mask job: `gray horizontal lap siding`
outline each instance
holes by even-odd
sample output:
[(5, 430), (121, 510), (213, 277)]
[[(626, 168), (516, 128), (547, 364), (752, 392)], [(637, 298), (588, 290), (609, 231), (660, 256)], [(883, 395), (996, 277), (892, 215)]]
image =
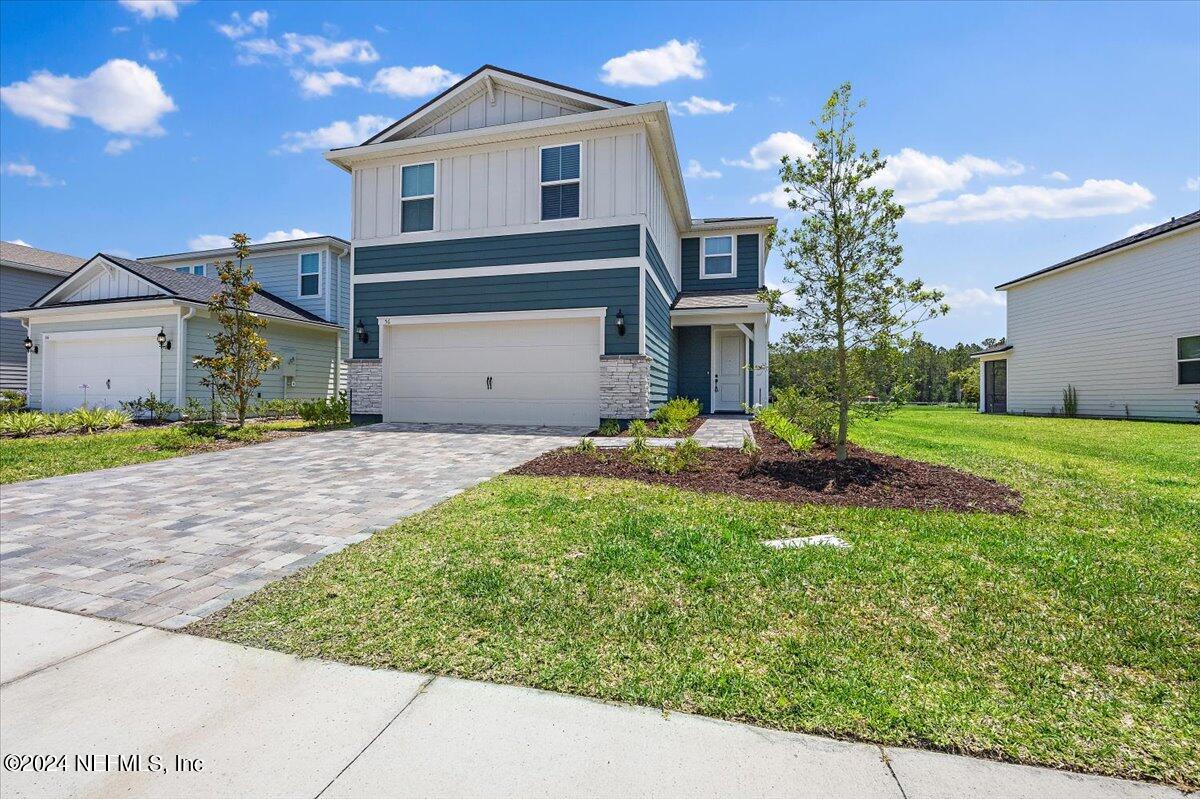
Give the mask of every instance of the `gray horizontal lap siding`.
[[(27, 307), (61, 281), (65, 275), (52, 275), (6, 266), (0, 266), (0, 310), (10, 310), (16, 308)], [(27, 358), (24, 343), (27, 332), (18, 319), (0, 319), (0, 389), (26, 392)]]
[[(369, 335), (369, 342), (354, 341), (354, 358), (379, 358), (377, 317), (434, 314), (469, 313), (598, 307), (606, 307), (605, 332), (605, 354), (638, 354), (640, 316), (638, 294), (638, 268), (628, 268), (506, 275), (357, 284), (354, 290), (354, 322), (362, 321)], [(624, 337), (617, 333), (615, 317), (618, 310), (623, 312), (626, 324)]]
[(760, 288), (759, 277), (759, 234), (745, 234), (736, 236), (737, 277), (700, 279), (700, 261), (701, 239), (697, 237), (681, 239), (681, 278), (683, 291), (717, 291), (756, 290)]
[(711, 328), (707, 326), (690, 326), (675, 329), (676, 337), (678, 369), (678, 395), (700, 400), (703, 414), (710, 411)]
[(655, 409), (669, 399), (672, 393), (671, 367), (675, 357), (675, 346), (670, 321), (670, 306), (653, 284), (648, 281), (645, 290), (646, 309), (645, 313), (646, 335), (646, 355), (651, 356), (650, 373), (650, 409)]
[(364, 247), (357, 247), (355, 251), (355, 274), (369, 274), (571, 261), (639, 256), (639, 225), (625, 225), (538, 233), (465, 238)]

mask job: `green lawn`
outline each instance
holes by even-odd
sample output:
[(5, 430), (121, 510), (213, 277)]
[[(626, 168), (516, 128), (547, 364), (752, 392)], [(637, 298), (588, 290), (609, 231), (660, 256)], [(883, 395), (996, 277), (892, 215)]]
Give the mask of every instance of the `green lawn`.
[[(190, 454), (214, 441), (212, 436), (189, 433), (177, 426), (138, 428), (88, 434), (15, 438), (0, 438), (0, 484), (29, 480), (147, 462)], [(247, 424), (245, 433), (231, 432), (232, 437), (255, 438), (255, 431), (312, 429), (303, 421), (285, 420), (281, 421)]]
[[(1014, 517), (756, 503), (623, 481), (500, 477), (251, 596), (197, 629), (233, 641), (348, 662), (518, 684), (800, 730), (1200, 786), (1200, 427), (1144, 423), (983, 417), (957, 409), (909, 409), (856, 430), (856, 440), (869, 447), (964, 468), (1010, 483), (1025, 493), (1027, 515)], [(830, 532), (852, 541), (853, 549), (766, 550), (759, 539)]]

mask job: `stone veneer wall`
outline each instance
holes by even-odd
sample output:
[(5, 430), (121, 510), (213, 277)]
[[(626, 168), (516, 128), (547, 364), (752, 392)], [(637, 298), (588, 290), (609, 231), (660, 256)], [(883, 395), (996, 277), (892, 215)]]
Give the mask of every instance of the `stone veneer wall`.
[(600, 358), (600, 415), (602, 419), (629, 419), (649, 417), (650, 390), (650, 357), (641, 355), (605, 355)]
[(381, 359), (352, 359), (348, 361), (348, 385), (352, 414), (381, 414), (383, 394), (382, 363)]

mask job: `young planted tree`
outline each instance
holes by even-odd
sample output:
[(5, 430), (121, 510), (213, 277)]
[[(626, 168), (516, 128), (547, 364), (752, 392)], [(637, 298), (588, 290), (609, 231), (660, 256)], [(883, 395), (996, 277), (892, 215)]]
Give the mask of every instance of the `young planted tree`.
[(776, 316), (796, 321), (793, 329), (785, 335), (786, 343), (798, 349), (829, 349), (834, 362), (813, 393), (820, 402), (835, 406), (838, 420), (834, 441), (838, 460), (846, 460), (848, 427), (855, 416), (876, 416), (887, 411), (892, 404), (869, 396), (882, 368), (894, 369), (896, 357), (866, 358), (866, 352), (893, 353), (905, 349), (915, 328), (923, 321), (948, 312), (941, 292), (925, 288), (920, 280), (905, 280), (896, 273), (903, 260), (896, 227), (904, 212), (889, 189), (880, 189), (871, 179), (886, 166), (878, 151), (860, 152), (853, 133), (855, 116), (862, 103), (853, 104), (848, 82), (832, 93), (815, 125), (815, 142), (811, 156), (782, 158), (779, 173), (791, 209), (803, 215), (798, 227), (776, 233), (775, 241), (780, 247), (794, 299), (785, 302), (782, 290), (765, 292)]
[(268, 342), (258, 333), (268, 322), (250, 310), (250, 301), (261, 286), (253, 277), (253, 267), (246, 260), (249, 254), (249, 237), (242, 233), (236, 233), (231, 238), (237, 259), (216, 264), (222, 288), (209, 299), (208, 309), (222, 329), (209, 337), (214, 343), (214, 354), (210, 356), (195, 356), (192, 363), (208, 372), (202, 382), (215, 390), (216, 395), (236, 409), (238, 425), (244, 425), (251, 397), (260, 385), (262, 372), (277, 367), (280, 360), (268, 347)]

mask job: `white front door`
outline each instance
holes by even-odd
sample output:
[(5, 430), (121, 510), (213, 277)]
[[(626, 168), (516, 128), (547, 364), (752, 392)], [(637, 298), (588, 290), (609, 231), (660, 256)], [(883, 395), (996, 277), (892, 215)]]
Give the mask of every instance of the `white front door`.
[(386, 325), (384, 421), (414, 422), (589, 426), (599, 424), (600, 365), (603, 342), (602, 318), (598, 316), (567, 318), (522, 318), (496, 314), (494, 319), (476, 317), (464, 322), (443, 321)]
[(746, 338), (739, 330), (717, 332), (714, 351), (713, 396), (712, 411), (741, 411), (745, 399), (746, 361), (745, 356)]
[(44, 393), (42, 407), (48, 411), (62, 411), (77, 408), (83, 405), (117, 408), (121, 402), (147, 396), (151, 392), (161, 396), (160, 371), (162, 352), (155, 339), (159, 328), (149, 329), (104, 330), (46, 334), (44, 338)]

